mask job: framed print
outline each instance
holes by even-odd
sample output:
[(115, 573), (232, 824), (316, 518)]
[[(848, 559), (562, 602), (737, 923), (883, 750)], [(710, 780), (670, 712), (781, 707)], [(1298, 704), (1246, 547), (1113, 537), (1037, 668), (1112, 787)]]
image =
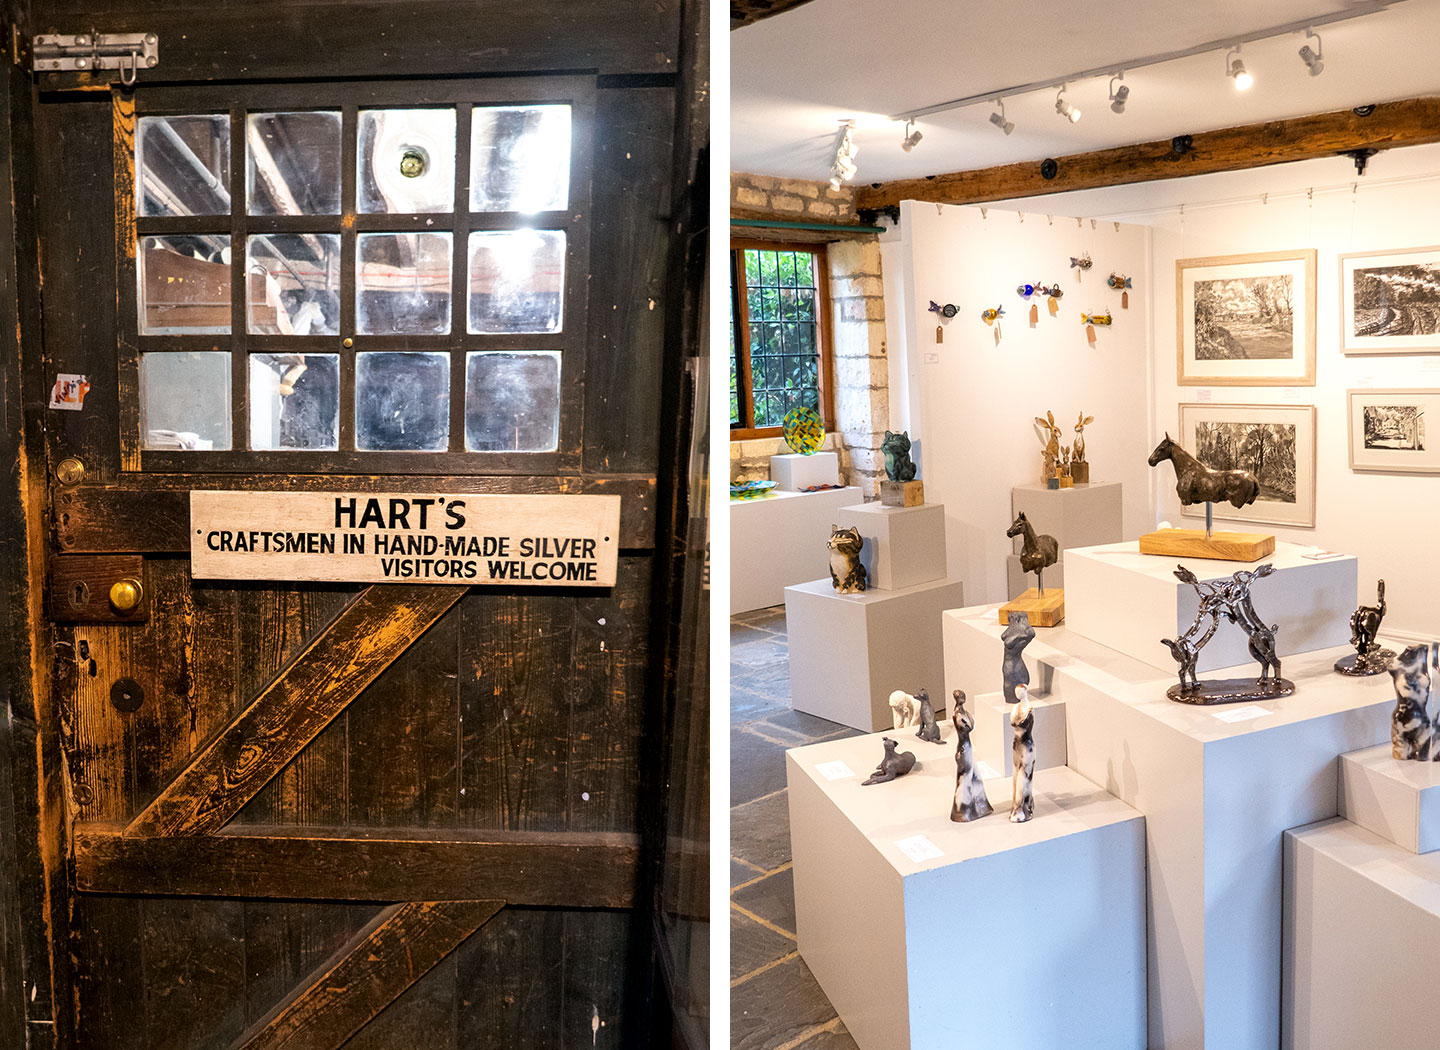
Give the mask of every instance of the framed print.
[(1315, 379), (1315, 250), (1177, 260), (1177, 329), (1178, 383), (1182, 385), (1241, 385), (1314, 386)]
[(1426, 431), (1426, 418), (1440, 419), (1440, 389), (1353, 389), (1347, 392), (1349, 424), (1349, 457), (1351, 469), (1355, 471), (1380, 471), (1404, 473), (1440, 473), (1440, 436)]
[[(1261, 488), (1255, 503), (1238, 509), (1227, 503), (1213, 504), (1214, 518), (1305, 527), (1314, 526), (1316, 469), (1315, 452), (1316, 411), (1314, 406), (1181, 403), (1180, 407), (1180, 443), (1205, 465), (1213, 469), (1243, 469), (1255, 474)], [(1205, 517), (1203, 504), (1181, 508), (1186, 517)]]
[(1341, 350), (1346, 354), (1440, 353), (1440, 247), (1416, 248), (1340, 255), (1341, 320)]

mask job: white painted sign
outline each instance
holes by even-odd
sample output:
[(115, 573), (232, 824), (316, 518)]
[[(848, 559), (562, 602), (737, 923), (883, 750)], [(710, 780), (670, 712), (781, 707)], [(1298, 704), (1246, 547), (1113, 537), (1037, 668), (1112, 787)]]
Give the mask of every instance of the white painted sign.
[(615, 584), (618, 557), (620, 497), (609, 495), (527, 495), (447, 493), (193, 491), (191, 495), (191, 552), (193, 576), (198, 579), (430, 583), (523, 586), (609, 587)]
[(943, 856), (943, 852), (924, 835), (918, 835), (895, 841), (895, 845), (913, 862), (918, 863)]
[(829, 781), (854, 777), (854, 773), (843, 760), (834, 760), (834, 761), (817, 764), (816, 769)]

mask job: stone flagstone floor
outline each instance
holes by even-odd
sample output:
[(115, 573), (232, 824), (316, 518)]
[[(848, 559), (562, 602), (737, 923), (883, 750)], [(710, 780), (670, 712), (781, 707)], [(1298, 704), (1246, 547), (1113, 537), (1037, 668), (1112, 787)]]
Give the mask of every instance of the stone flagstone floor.
[(856, 730), (791, 709), (785, 610), (780, 606), (731, 617), (731, 1050), (855, 1050), (855, 1044), (797, 952), (784, 753), (787, 748), (859, 734)]

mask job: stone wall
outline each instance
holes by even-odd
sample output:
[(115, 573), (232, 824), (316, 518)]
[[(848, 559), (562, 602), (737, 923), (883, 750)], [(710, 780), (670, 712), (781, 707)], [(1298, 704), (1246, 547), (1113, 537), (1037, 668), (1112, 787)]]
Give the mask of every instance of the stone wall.
[(828, 181), (819, 182), (743, 173), (731, 173), (731, 206), (738, 213), (765, 213), (779, 219), (791, 221), (809, 221), (844, 224), (857, 222), (853, 188), (847, 185), (837, 191), (830, 188)]

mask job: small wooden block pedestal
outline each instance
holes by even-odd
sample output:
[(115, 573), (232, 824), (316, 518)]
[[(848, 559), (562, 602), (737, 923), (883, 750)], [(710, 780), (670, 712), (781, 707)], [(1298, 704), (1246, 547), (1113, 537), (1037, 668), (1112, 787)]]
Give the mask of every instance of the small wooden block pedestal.
[(1139, 550), (1141, 554), (1175, 557), (1197, 557), (1215, 560), (1253, 562), (1273, 554), (1275, 547), (1275, 536), (1265, 534), (1215, 531), (1208, 540), (1203, 530), (1165, 529), (1142, 535), (1139, 540)]
[(1001, 606), (998, 612), (999, 622), (1002, 626), (1008, 623), (1009, 614), (1013, 612), (1025, 612), (1032, 627), (1056, 627), (1064, 620), (1064, 589), (1050, 588), (1042, 595), (1037, 588), (1030, 588), (1017, 598)]
[(901, 507), (912, 507), (924, 505), (923, 481), (917, 480), (902, 482), (883, 480), (881, 484), (881, 502), (882, 506)]

